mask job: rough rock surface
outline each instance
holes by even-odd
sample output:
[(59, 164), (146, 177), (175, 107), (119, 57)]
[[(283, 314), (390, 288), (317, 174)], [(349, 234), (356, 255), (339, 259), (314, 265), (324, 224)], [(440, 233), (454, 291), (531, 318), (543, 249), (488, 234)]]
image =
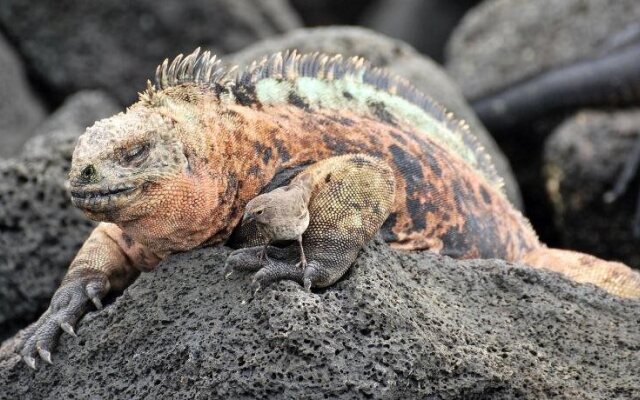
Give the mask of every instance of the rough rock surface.
[(374, 4), (368, 11), (361, 21), (363, 25), (376, 31), (409, 43), (421, 53), (428, 55), (438, 62), (442, 62), (444, 58), (444, 47), (449, 36), (467, 10), (477, 4), (480, 0), (404, 0), (400, 3), (396, 0), (382, 0)]
[(393, 399), (425, 398), (436, 399), (482, 398), (502, 399), (529, 398), (631, 399), (640, 396), (638, 345), (640, 338), (640, 302), (612, 297), (594, 287), (577, 285), (555, 275), (507, 264), (499, 260), (457, 261), (425, 253), (400, 253), (377, 241), (367, 247), (347, 277), (330, 288), (309, 294), (292, 282), (280, 282), (251, 297), (249, 275), (237, 275), (225, 281), (221, 272), (227, 249), (203, 249), (168, 257), (154, 273), (144, 274), (104, 311), (91, 313), (80, 322), (78, 339), (65, 335), (54, 358), (55, 366), (41, 365), (35, 373), (10, 352), (14, 342), (7, 342), (0, 351), (0, 399), (121, 398), (190, 398)]
[(547, 140), (545, 146), (545, 166), (546, 186), (553, 203), (557, 225), (564, 243), (567, 247), (590, 251), (603, 257), (621, 260), (640, 269), (640, 255), (638, 251), (639, 238), (633, 237), (632, 222), (638, 200), (640, 180), (636, 178), (631, 182), (628, 192), (615, 203), (605, 204), (602, 197), (613, 185), (640, 135), (640, 110), (610, 112), (587, 111), (582, 112), (564, 122)]
[(483, 2), (467, 14), (453, 35), (448, 45), (448, 57), (447, 70), (458, 83), (468, 98), (474, 98), (498, 89), (513, 82), (555, 66), (592, 55), (612, 36), (624, 29), (626, 25), (638, 21), (640, 17), (640, 2), (633, 0), (562, 0), (535, 0), (524, 2), (516, 0), (489, 0)]
[(264, 40), (237, 53), (223, 58), (226, 62), (244, 64), (270, 53), (288, 49), (297, 49), (303, 52), (321, 51), (328, 53), (339, 53), (347, 56), (360, 55), (378, 66), (382, 66), (407, 79), (416, 87), (442, 104), (461, 118), (466, 120), (475, 134), (491, 155), (500, 174), (504, 179), (509, 198), (519, 207), (521, 203), (519, 191), (508, 162), (496, 144), (479, 121), (464, 99), (456, 85), (438, 65), (428, 58), (419, 54), (411, 47), (404, 43), (366, 29), (350, 27), (332, 27), (328, 28), (300, 29), (281, 36)]
[(25, 144), (25, 152), (17, 158), (0, 161), (0, 339), (6, 337), (28, 322), (38, 317), (48, 304), (52, 293), (57, 287), (69, 263), (90, 231), (92, 225), (82, 214), (71, 205), (65, 187), (69, 165), (76, 138), (96, 120), (112, 114), (118, 110), (114, 100), (100, 92), (80, 92), (69, 99), (37, 129), (38, 135)]
[(2, 35), (0, 35), (0, 91), (1, 95), (0, 100), (0, 157), (7, 157), (16, 152), (31, 135), (34, 129), (45, 117), (46, 112), (36, 95), (32, 91), (26, 78), (22, 64), (17, 55)]
[(0, 4), (0, 24), (18, 46), (19, 50), (40, 79), (54, 91), (63, 95), (87, 88), (100, 88), (117, 97), (125, 104), (132, 102), (137, 91), (141, 90), (159, 62), (181, 52), (189, 52), (200, 45), (219, 53), (235, 51), (262, 38), (300, 26), (300, 22), (286, 0), (172, 0), (168, 1), (140, 0), (133, 2), (106, 0), (95, 2), (75, 0), (40, 2), (36, 8), (30, 0), (3, 0)]

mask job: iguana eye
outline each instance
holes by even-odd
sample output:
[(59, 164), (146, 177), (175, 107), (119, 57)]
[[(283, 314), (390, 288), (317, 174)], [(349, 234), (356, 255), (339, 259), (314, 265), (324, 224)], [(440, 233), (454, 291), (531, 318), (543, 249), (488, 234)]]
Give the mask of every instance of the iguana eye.
[(259, 215), (263, 214), (263, 210), (259, 210), (254, 214)]
[(124, 164), (131, 165), (138, 165), (146, 159), (149, 153), (149, 143), (140, 143), (142, 144), (137, 144), (127, 149), (122, 151), (122, 160)]

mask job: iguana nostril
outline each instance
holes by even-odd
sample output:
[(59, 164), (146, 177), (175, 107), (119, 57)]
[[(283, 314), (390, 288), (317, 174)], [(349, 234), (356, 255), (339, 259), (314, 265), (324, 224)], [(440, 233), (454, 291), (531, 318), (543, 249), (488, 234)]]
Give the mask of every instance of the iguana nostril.
[(96, 168), (92, 165), (88, 165), (88, 166), (84, 168), (81, 172), (81, 178), (85, 181), (90, 181), (94, 180), (97, 176), (97, 172)]

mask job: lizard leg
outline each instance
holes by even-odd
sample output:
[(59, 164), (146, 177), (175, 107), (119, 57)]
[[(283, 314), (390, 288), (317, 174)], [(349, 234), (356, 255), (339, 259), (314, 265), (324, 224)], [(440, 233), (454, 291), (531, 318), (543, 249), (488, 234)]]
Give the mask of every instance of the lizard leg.
[(623, 297), (640, 298), (640, 273), (621, 263), (602, 260), (593, 256), (573, 251), (541, 247), (527, 253), (521, 261), (526, 264), (560, 273), (580, 283), (590, 283), (598, 286), (608, 292)]
[(51, 364), (51, 353), (63, 331), (75, 337), (74, 325), (90, 308), (91, 303), (97, 310), (102, 308), (102, 298), (111, 290), (121, 290), (130, 284), (139, 274), (139, 268), (149, 268), (158, 263), (159, 259), (129, 238), (115, 225), (101, 223), (92, 233), (80, 250), (70, 267), (60, 286), (54, 294), (49, 307), (37, 321), (26, 329), (21, 352), (22, 358), (31, 368), (35, 369), (37, 356)]
[(395, 181), (392, 169), (381, 160), (365, 155), (353, 154), (334, 157), (321, 161), (309, 167), (295, 178), (293, 182), (302, 185), (308, 185), (310, 195), (309, 206), (310, 219), (309, 226), (303, 235), (302, 246), (298, 255), (306, 254), (307, 266), (304, 270), (296, 266), (295, 261), (279, 260), (268, 263), (256, 273), (253, 284), (260, 288), (278, 280), (289, 279), (302, 283), (308, 290), (312, 287), (326, 287), (337, 281), (349, 268), (354, 261), (361, 247), (373, 237), (392, 210), (395, 193)]
[(303, 246), (302, 241), (302, 235), (298, 237), (297, 241), (299, 246), (300, 254), (300, 262), (295, 265), (300, 268), (305, 269), (307, 265), (307, 260), (305, 255)]
[(268, 243), (266, 243), (262, 248), (262, 250), (260, 254), (260, 261), (261, 263), (264, 262), (265, 258), (267, 257), (267, 253)]

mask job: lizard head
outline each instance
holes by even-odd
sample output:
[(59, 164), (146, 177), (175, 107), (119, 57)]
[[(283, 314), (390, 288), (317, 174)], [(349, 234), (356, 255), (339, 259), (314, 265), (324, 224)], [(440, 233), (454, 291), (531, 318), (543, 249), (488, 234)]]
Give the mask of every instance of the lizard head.
[(70, 192), (73, 203), (92, 219), (116, 222), (125, 219), (137, 219), (154, 207), (154, 199), (161, 199), (163, 195), (143, 196), (148, 191), (165, 192), (172, 189), (166, 182), (172, 182), (179, 185), (181, 176), (191, 167), (178, 131), (183, 128), (168, 114), (160, 112), (159, 109), (136, 104), (124, 112), (99, 121), (87, 129), (78, 141), (73, 156), (69, 179)]

